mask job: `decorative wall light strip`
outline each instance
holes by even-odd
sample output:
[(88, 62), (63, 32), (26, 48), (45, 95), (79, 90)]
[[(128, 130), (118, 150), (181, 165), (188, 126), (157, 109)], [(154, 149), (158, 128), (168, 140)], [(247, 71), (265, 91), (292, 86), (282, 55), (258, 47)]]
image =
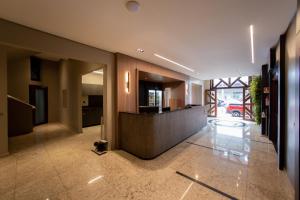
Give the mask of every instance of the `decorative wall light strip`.
[(251, 47), (251, 63), (254, 64), (255, 63), (254, 48), (254, 26), (252, 25), (250, 25), (250, 33)]

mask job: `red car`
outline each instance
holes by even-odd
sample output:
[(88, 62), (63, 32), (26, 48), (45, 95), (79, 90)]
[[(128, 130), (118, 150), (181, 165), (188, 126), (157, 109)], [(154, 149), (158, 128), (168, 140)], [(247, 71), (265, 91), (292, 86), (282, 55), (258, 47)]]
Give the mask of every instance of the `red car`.
[(226, 109), (227, 113), (231, 113), (233, 117), (239, 117), (243, 115), (244, 109), (243, 104), (237, 104), (232, 103), (228, 104), (228, 105)]

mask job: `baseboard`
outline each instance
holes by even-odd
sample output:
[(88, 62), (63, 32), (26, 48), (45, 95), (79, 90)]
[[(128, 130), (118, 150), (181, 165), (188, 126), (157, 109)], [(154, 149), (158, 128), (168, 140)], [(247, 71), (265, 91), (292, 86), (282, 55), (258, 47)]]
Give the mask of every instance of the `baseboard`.
[(0, 158), (3, 157), (10, 155), (10, 153), (8, 152), (4, 152), (6, 153), (1, 153), (0, 156)]

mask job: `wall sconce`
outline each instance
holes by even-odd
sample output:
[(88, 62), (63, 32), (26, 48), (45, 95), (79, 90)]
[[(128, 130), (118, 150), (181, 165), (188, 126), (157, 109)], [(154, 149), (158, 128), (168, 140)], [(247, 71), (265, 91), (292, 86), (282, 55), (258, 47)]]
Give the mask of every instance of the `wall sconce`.
[(187, 82), (185, 87), (186, 91), (186, 94), (188, 97), (189, 93), (189, 84)]
[(128, 70), (126, 73), (125, 71), (125, 92), (128, 93), (129, 93), (129, 77), (130, 79), (129, 75), (130, 77), (129, 72)]

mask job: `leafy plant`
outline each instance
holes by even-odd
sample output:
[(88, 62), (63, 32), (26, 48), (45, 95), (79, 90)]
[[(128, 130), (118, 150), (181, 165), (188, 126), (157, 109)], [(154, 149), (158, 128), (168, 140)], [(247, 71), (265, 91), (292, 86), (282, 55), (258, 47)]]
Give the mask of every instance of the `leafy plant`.
[(252, 77), (252, 80), (250, 86), (250, 94), (252, 98), (252, 101), (254, 105), (254, 115), (256, 123), (259, 125), (261, 124), (261, 110), (262, 92), (262, 80), (261, 76), (255, 76), (257, 77)]

